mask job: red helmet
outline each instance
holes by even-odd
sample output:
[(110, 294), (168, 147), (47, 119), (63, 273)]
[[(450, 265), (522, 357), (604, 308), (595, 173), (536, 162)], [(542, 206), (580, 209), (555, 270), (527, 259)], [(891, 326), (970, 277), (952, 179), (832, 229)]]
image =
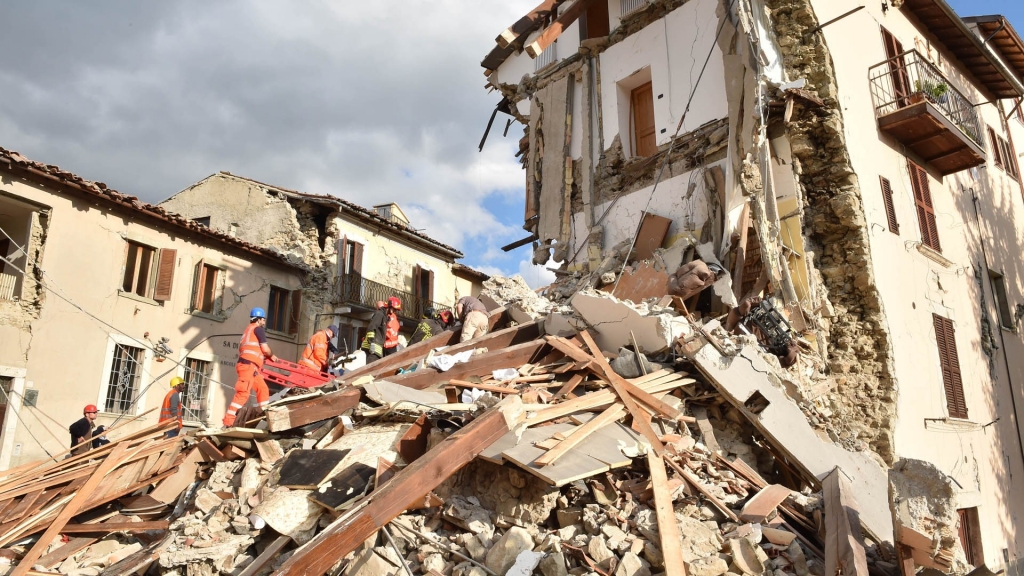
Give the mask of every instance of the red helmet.
[(452, 314), (449, 310), (444, 310), (439, 313), (439, 316), (443, 324), (448, 325), (452, 324)]
[(98, 412), (98, 410), (96, 406), (92, 404), (88, 404), (83, 410), (83, 414), (91, 412)]
[(388, 298), (388, 306), (396, 310), (402, 310), (402, 304), (401, 299), (395, 296), (393, 296)]

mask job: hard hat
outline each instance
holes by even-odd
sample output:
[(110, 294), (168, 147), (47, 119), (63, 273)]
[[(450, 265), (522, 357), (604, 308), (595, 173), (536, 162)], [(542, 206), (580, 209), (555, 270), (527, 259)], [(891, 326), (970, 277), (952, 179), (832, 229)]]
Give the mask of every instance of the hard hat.
[(443, 323), (448, 324), (452, 324), (452, 315), (451, 311), (447, 310), (440, 311), (439, 317)]
[(251, 310), (250, 314), (250, 318), (266, 318), (266, 313), (264, 309), (259, 307), (256, 307)]
[(435, 318), (437, 314), (437, 311), (432, 307), (428, 307), (423, 311), (423, 316), (426, 318)]
[(177, 387), (179, 385), (185, 384), (185, 382), (183, 378), (176, 376), (171, 379), (170, 383), (170, 387), (173, 388)]
[(387, 307), (387, 303), (384, 301), (377, 301), (376, 304), (376, 308), (378, 309), (382, 309)]
[(98, 410), (96, 406), (92, 404), (88, 404), (83, 410), (83, 414), (91, 412), (98, 412)]
[(388, 298), (388, 306), (396, 310), (402, 310), (402, 303), (400, 298), (393, 296)]
[(339, 331), (338, 326), (333, 324), (327, 327), (327, 330), (331, 332), (333, 336), (334, 335), (338, 335)]

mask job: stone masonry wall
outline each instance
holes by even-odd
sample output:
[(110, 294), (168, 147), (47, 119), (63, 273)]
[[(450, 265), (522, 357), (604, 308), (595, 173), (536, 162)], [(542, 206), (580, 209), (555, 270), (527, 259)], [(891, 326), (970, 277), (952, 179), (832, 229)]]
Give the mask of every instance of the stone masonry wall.
[(805, 34), (819, 23), (808, 0), (767, 0), (776, 34), (782, 49), (785, 68), (791, 79), (806, 78), (809, 89), (825, 102), (821, 108), (802, 107), (800, 102), (787, 127), (794, 158), (793, 166), (804, 191), (804, 233), (810, 250), (819, 255), (815, 260), (834, 312), (821, 310), (822, 322), (828, 334), (828, 370), (836, 385), (831, 398), (842, 443), (852, 448), (867, 446), (891, 464), (895, 459), (893, 440), (896, 414), (896, 384), (893, 376), (891, 344), (878, 291), (870, 265), (869, 239), (859, 183), (848, 153), (831, 56), (818, 33), (803, 40)]

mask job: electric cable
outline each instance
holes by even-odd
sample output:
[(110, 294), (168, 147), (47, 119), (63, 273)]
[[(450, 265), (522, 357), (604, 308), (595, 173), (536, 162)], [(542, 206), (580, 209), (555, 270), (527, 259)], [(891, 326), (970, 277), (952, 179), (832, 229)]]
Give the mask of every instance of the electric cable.
[[(14, 410), (15, 415), (29, 434), (30, 436), (48, 456), (48, 457), (56, 462), (57, 460), (45, 447), (39, 439), (35, 435), (21, 416), (20, 411), (18, 410)], [(0, 386), (0, 392), (2, 392), (6, 401), (10, 404), (10, 398), (6, 391)]]

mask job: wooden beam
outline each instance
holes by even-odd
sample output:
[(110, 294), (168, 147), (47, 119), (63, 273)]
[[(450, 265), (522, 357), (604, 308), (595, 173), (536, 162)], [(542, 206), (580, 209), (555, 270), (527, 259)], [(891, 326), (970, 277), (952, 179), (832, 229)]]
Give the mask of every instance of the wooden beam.
[(594, 0), (575, 0), (575, 2), (570, 6), (556, 19), (554, 23), (543, 31), (540, 36), (526, 47), (526, 51), (531, 58), (536, 58), (561, 35), (563, 31), (579, 18)]
[(648, 452), (647, 457), (654, 496), (655, 508), (660, 540), (659, 544), (664, 560), (666, 576), (686, 576), (687, 572), (684, 563), (680, 544), (681, 536), (675, 515), (671, 493), (668, 488), (667, 475), (663, 459), (652, 452)]
[(89, 546), (100, 539), (97, 537), (77, 537), (71, 539), (65, 544), (42, 557), (35, 563), (44, 568), (49, 569), (81, 550)]
[(868, 576), (868, 570), (857, 506), (848, 481), (840, 468), (836, 466), (822, 481), (825, 516), (825, 556), (826, 574), (839, 574), (854, 576)]
[(67, 524), (62, 528), (60, 532), (66, 534), (95, 533), (98, 534), (108, 534), (114, 532), (137, 532), (151, 530), (167, 530), (169, 526), (169, 521), (164, 520), (162, 521), (150, 521), (132, 522), (128, 521), (87, 524)]
[(274, 574), (293, 576), (325, 573), (340, 559), (358, 547), (375, 532), (426, 496), (431, 491), (468, 463), (481, 452), (514, 428), (524, 415), (521, 400), (515, 396), (510, 396), (446, 439), (401, 471), (368, 497), (368, 502), (351, 513), (340, 517), (309, 542), (297, 550)]
[(350, 409), (357, 408), (362, 391), (358, 389), (346, 389), (340, 391), (296, 402), (275, 406), (271, 406), (266, 409), (266, 415), (269, 429), (274, 432), (287, 430), (329, 418), (335, 417)]
[(573, 392), (578, 385), (583, 382), (584, 376), (580, 374), (575, 374), (558, 390), (554, 396), (555, 399), (561, 399)]
[(290, 537), (281, 535), (277, 537), (262, 553), (239, 574), (239, 576), (254, 576), (261, 571), (262, 568), (272, 561), (283, 548), (291, 541)]
[(14, 569), (10, 576), (25, 576), (53, 540), (68, 522), (73, 517), (92, 495), (93, 491), (105, 480), (108, 473), (121, 464), (128, 449), (128, 443), (121, 442), (116, 444), (109, 454), (101, 461), (85, 484), (81, 487), (64, 507), (42, 535), (25, 555)]
[(495, 41), (500, 48), (505, 48), (512, 43), (523, 34), (527, 34), (538, 27), (548, 16), (559, 0), (543, 0), (539, 5), (521, 18), (514, 24), (499, 34)]
[(486, 384), (480, 383), (476, 383), (454, 379), (448, 381), (449, 385), (462, 388), (475, 388), (481, 390), (488, 391), (500, 394), (517, 394), (521, 393), (518, 389)]
[(698, 479), (685, 469), (681, 467), (670, 459), (666, 458), (665, 461), (680, 475), (686, 480), (727, 517), (734, 522), (739, 522), (739, 519), (733, 511), (725, 505), (722, 501), (712, 494), (700, 483)]
[(664, 453), (664, 447), (659, 437), (650, 424), (644, 417), (627, 387), (631, 385), (620, 376), (614, 372), (598, 346), (588, 332), (585, 330), (580, 332), (581, 337), (594, 354), (594, 359), (599, 369), (603, 371), (606, 378), (629, 412), (633, 416), (634, 426), (638, 426), (640, 432), (650, 442), (652, 450), (660, 456)]
[(539, 466), (545, 466), (553, 463), (587, 438), (594, 431), (621, 418), (626, 412), (621, 404), (616, 404), (604, 410), (601, 414), (575, 429), (563, 440), (545, 454), (535, 460), (533, 464)]
[(763, 488), (756, 494), (748, 500), (739, 514), (739, 518), (743, 521), (754, 523), (763, 523), (767, 518), (792, 492), (789, 488), (776, 484), (772, 484)]

